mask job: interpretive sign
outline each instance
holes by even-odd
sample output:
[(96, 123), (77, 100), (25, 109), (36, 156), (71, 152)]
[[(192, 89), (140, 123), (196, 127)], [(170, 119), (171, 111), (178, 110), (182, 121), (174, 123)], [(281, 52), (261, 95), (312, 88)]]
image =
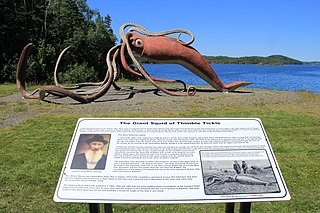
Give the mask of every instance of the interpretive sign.
[(272, 201), (289, 200), (290, 196), (263, 126), (260, 119), (144, 119), (114, 118), (106, 119), (83, 118), (78, 120), (55, 193), (54, 201), (59, 202), (114, 203), (202, 203)]

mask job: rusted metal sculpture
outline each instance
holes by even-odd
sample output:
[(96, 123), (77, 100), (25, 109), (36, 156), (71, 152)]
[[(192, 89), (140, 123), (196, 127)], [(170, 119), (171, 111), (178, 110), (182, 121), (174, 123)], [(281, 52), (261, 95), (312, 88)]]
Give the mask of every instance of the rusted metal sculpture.
[[(112, 85), (116, 88), (120, 89), (115, 83), (115, 79), (120, 70), (119, 64), (127, 71), (139, 76), (142, 76), (149, 81), (158, 89), (169, 95), (182, 96), (191, 96), (196, 93), (196, 89), (192, 86), (187, 88), (185, 83), (180, 80), (172, 80), (157, 78), (150, 76), (136, 58), (133, 53), (134, 52), (156, 63), (175, 63), (183, 66), (200, 77), (217, 90), (224, 92), (233, 91), (239, 87), (248, 85), (251, 82), (235, 82), (228, 84), (224, 84), (218, 77), (210, 65), (202, 55), (190, 45), (195, 39), (192, 33), (183, 29), (179, 29), (157, 32), (150, 32), (138, 24), (130, 23), (126, 23), (120, 27), (120, 33), (122, 41), (122, 45), (117, 45), (110, 49), (106, 57), (107, 69), (106, 75), (103, 81), (98, 83), (85, 83), (79, 84), (74, 87), (66, 87), (59, 83), (57, 76), (58, 65), (63, 55), (69, 47), (63, 50), (59, 56), (55, 66), (54, 75), (55, 85), (42, 87), (30, 93), (26, 92), (25, 80), (26, 76), (27, 57), (33, 45), (29, 43), (22, 51), (17, 67), (16, 79), (16, 83), (20, 93), (24, 98), (31, 99), (39, 99), (43, 100), (48, 94), (67, 96), (79, 102), (86, 103), (94, 101), (107, 93)], [(184, 92), (175, 92), (162, 87), (156, 82), (171, 82), (182, 83), (184, 86)], [(135, 66), (135, 70), (130, 67), (126, 61), (125, 54), (128, 54)], [(190, 42), (185, 42), (179, 39), (182, 34), (186, 34), (190, 36)], [(74, 90), (85, 86), (95, 86), (95, 88), (85, 91), (80, 91)], [(178, 34), (177, 38), (168, 37), (172, 34)], [(131, 27), (126, 33), (125, 31), (127, 27)]]

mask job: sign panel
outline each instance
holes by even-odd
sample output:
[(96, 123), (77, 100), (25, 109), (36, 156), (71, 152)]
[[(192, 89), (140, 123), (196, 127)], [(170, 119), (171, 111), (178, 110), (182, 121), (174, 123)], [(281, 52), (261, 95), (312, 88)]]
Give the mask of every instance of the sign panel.
[(107, 119), (84, 118), (78, 120), (54, 196), (54, 201), (59, 202), (114, 203), (205, 203), (271, 201), (289, 200), (290, 196), (263, 126), (261, 120), (257, 119), (168, 119), (113, 118)]

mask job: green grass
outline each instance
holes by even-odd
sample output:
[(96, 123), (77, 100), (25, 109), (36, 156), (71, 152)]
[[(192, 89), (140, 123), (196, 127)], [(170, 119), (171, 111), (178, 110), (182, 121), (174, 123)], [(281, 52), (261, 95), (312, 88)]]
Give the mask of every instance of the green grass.
[[(10, 83), (6, 83), (8, 84), (0, 84), (0, 88), (1, 94), (0, 92), (0, 97), (2, 97), (10, 95), (17, 93), (18, 93), (18, 90), (16, 84)], [(29, 87), (28, 85), (27, 89), (28, 91), (32, 91), (40, 87), (37, 85), (33, 85)]]
[[(88, 205), (75, 203), (53, 203), (53, 195), (74, 129), (78, 118), (83, 117), (152, 117), (217, 118), (221, 117), (261, 118), (271, 143), (292, 198), (289, 202), (261, 202), (252, 204), (252, 212), (320, 212), (319, 162), (320, 156), (320, 96), (307, 92), (299, 92), (305, 100), (298, 104), (292, 103), (277, 105), (278, 104), (268, 105), (258, 104), (245, 107), (230, 107), (210, 109), (201, 108), (201, 102), (193, 103), (189, 111), (169, 112), (164, 111), (150, 112), (117, 112), (99, 115), (89, 114), (76, 115), (62, 114), (58, 115), (54, 114), (41, 115), (12, 126), (0, 129), (0, 212), (88, 212)], [(225, 212), (225, 204), (173, 204), (169, 205), (113, 204), (114, 212)], [(18, 115), (26, 113), (35, 114), (70, 108), (65, 106), (50, 104), (44, 104), (40, 102), (0, 102), (0, 125), (7, 112), (13, 112)], [(0, 85), (0, 92), (7, 95), (17, 93), (16, 85)], [(224, 97), (219, 97), (219, 101), (224, 101)], [(139, 104), (143, 104), (142, 100)]]
[[(152, 113), (144, 114), (137, 112), (106, 115), (42, 115), (25, 121), (9, 128), (0, 129), (1, 140), (0, 159), (1, 174), (0, 179), (1, 190), (0, 195), (0, 212), (88, 212), (88, 205), (84, 204), (58, 203), (53, 202), (53, 195), (74, 129), (78, 117), (209, 117), (213, 118), (224, 117), (261, 117), (286, 182), (292, 197), (292, 201), (282, 202), (267, 202), (253, 203), (251, 212), (320, 212), (319, 162), (320, 154), (320, 116), (317, 108), (302, 110), (293, 106), (288, 106), (281, 110), (275, 107), (260, 107), (232, 108), (209, 110), (196, 110), (166, 114)], [(114, 212), (224, 212), (225, 204), (199, 204), (163, 205), (113, 204)]]
[(9, 83), (11, 84), (2, 84), (1, 83), (0, 88), (1, 94), (0, 92), (0, 97), (2, 97), (13, 94), (18, 92), (17, 86), (15, 84)]

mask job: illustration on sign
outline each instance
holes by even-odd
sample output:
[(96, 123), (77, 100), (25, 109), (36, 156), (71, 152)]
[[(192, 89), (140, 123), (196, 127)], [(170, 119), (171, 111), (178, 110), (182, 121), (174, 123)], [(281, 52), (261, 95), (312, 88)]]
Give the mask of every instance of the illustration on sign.
[[(276, 193), (280, 191), (278, 184), (265, 150), (248, 150), (212, 151), (205, 150), (207, 151), (201, 151), (201, 159), (204, 183), (205, 194), (210, 195), (225, 194), (256, 193), (270, 193), (274, 192)], [(241, 166), (238, 162), (242, 162)]]

